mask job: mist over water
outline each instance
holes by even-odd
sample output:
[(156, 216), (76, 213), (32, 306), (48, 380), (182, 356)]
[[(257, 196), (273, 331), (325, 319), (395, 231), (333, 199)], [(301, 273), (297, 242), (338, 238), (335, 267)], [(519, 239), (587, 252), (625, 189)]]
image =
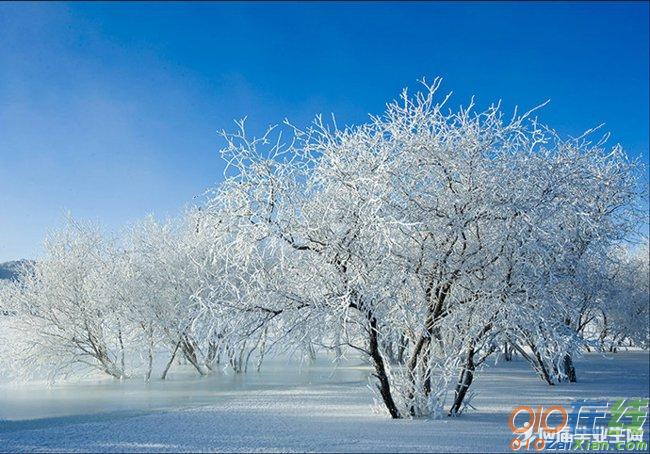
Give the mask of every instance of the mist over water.
[(100, 378), (61, 382), (50, 385), (43, 382), (13, 383), (5, 377), (0, 377), (0, 420), (22, 420), (120, 412), (132, 413), (161, 411), (169, 409), (189, 408), (207, 405), (218, 405), (224, 397), (258, 393), (265, 390), (324, 385), (358, 384), (367, 382), (369, 370), (361, 361), (352, 359), (337, 364), (325, 358), (319, 358), (312, 362), (302, 362), (296, 359), (271, 359), (263, 364), (260, 372), (255, 372), (255, 364), (250, 364), (248, 372), (239, 374), (218, 370), (210, 375), (202, 377), (189, 365), (174, 366), (165, 381), (155, 377), (148, 383), (138, 376), (121, 381), (109, 378)]

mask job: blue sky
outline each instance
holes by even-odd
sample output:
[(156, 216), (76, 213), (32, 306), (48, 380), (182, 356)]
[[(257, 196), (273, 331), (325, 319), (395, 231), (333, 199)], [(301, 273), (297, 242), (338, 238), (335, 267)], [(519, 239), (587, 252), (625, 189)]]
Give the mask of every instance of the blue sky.
[(254, 130), (286, 118), (302, 126), (319, 113), (335, 113), (340, 124), (363, 122), (369, 113), (380, 113), (387, 101), (396, 97), (403, 86), (416, 87), (418, 78), (443, 76), (443, 91), (454, 91), (453, 106), (465, 103), (473, 93), (481, 106), (502, 98), (505, 108), (530, 107), (551, 98), (539, 117), (564, 134), (577, 134), (604, 121), (613, 143), (621, 142), (630, 154), (648, 162), (649, 56), (648, 3), (532, 3), (334, 3), (178, 3), (0, 4), (0, 261), (38, 256), (43, 235), (60, 224), (67, 209), (76, 217), (94, 219), (116, 230), (150, 213), (169, 217), (222, 178), (223, 166), (217, 155), (221, 143), (216, 131), (233, 128), (232, 120), (247, 115)]

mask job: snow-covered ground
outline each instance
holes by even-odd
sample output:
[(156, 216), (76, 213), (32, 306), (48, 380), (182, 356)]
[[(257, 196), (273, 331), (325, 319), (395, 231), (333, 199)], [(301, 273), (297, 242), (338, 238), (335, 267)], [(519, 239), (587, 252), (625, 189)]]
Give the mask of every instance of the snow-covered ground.
[(477, 379), (473, 387), (477, 394), (473, 402), (478, 410), (453, 419), (429, 420), (391, 420), (385, 415), (372, 412), (372, 394), (367, 385), (368, 368), (349, 362), (335, 369), (322, 360), (298, 369), (294, 363), (274, 362), (258, 374), (254, 372), (243, 375), (218, 375), (200, 379), (179, 371), (166, 382), (143, 383), (134, 379), (124, 383), (105, 381), (57, 385), (51, 389), (41, 385), (0, 385), (0, 451), (397, 451), (507, 451), (511, 437), (507, 424), (509, 412), (518, 404), (566, 404), (574, 398), (607, 398), (649, 396), (649, 354), (645, 352), (624, 352), (607, 356), (588, 354), (577, 361), (579, 383), (551, 387), (539, 380), (525, 363), (518, 361), (490, 366)]

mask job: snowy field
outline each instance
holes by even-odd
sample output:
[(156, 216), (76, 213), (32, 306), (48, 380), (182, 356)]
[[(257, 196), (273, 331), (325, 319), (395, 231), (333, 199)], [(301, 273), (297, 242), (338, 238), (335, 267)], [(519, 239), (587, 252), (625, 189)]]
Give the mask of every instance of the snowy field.
[(507, 451), (510, 437), (507, 425), (508, 415), (513, 406), (520, 404), (565, 404), (575, 398), (606, 398), (647, 396), (649, 384), (649, 356), (647, 352), (625, 352), (605, 356), (590, 353), (578, 360), (579, 383), (550, 387), (534, 375), (526, 363), (517, 361), (490, 366), (477, 379), (473, 386), (477, 410), (454, 419), (430, 420), (390, 420), (386, 415), (373, 412), (372, 392), (367, 388), (369, 368), (350, 362), (335, 369), (324, 360), (301, 367), (283, 362), (270, 363), (261, 373), (217, 375), (201, 379), (181, 372), (170, 375), (168, 382), (144, 383), (134, 380), (123, 383), (108, 381), (60, 384), (50, 388), (42, 385), (0, 385), (0, 451), (389, 451)]

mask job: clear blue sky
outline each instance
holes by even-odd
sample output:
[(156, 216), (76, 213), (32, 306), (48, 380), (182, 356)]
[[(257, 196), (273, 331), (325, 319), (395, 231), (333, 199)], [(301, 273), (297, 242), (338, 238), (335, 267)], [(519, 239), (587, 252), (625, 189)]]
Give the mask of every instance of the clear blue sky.
[(362, 123), (369, 113), (380, 113), (387, 101), (397, 96), (402, 86), (415, 87), (417, 78), (443, 76), (443, 90), (454, 90), (454, 105), (466, 102), (473, 93), (483, 105), (501, 98), (509, 110), (515, 103), (527, 108), (547, 99), (552, 100), (539, 117), (565, 134), (575, 134), (604, 121), (614, 141), (622, 143), (631, 155), (648, 160), (649, 58), (648, 3), (387, 3), (222, 3), (22, 4), (0, 3), (0, 261), (37, 256), (44, 233), (61, 224), (66, 209), (77, 217), (98, 220), (115, 230), (151, 212), (164, 216), (177, 214), (193, 197), (222, 179), (217, 130), (233, 126), (232, 120), (247, 115), (254, 128), (280, 121), (286, 117), (303, 126), (316, 114), (335, 112), (340, 123)]

